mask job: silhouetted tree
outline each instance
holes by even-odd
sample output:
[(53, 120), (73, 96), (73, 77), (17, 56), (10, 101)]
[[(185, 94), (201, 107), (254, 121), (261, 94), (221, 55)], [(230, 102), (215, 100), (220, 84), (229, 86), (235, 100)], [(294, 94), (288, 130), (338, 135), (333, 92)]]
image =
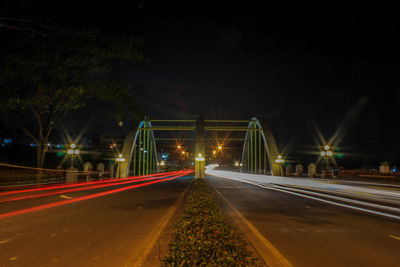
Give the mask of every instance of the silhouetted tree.
[(143, 57), (136, 48), (142, 42), (142, 38), (132, 37), (124, 37), (112, 38), (108, 36), (104, 36), (98, 31), (92, 30), (90, 31), (65, 31), (44, 35), (33, 32), (8, 40), (13, 53), (9, 53), (2, 58), (2, 65), (0, 81), (1, 99), (1, 109), (8, 111), (17, 111), (25, 117), (25, 124), (22, 129), (37, 145), (37, 167), (43, 167), (49, 137), (57, 124), (65, 118), (68, 113), (84, 106), (89, 99), (96, 98), (112, 101), (121, 110), (128, 108), (138, 119), (143, 116), (136, 106), (128, 87), (112, 81), (108, 76), (114, 62), (119, 61), (142, 61)]

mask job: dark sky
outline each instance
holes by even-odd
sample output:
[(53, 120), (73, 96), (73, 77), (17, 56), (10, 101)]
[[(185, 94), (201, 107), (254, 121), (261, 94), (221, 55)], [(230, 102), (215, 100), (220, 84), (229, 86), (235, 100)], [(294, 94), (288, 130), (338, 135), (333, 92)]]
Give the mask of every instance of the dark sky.
[[(137, 101), (151, 118), (191, 118), (199, 114), (211, 119), (248, 119), (255, 116), (269, 124), (275, 134), (281, 149), (290, 142), (294, 142), (293, 153), (304, 151), (317, 144), (312, 137), (317, 127), (328, 141), (342, 125), (338, 140), (340, 146), (355, 158), (371, 154), (369, 158), (399, 160), (400, 139), (397, 130), (398, 126), (400, 94), (399, 88), (399, 48), (400, 20), (395, 7), (376, 3), (372, 6), (333, 2), (326, 4), (293, 4), (289, 2), (278, 5), (261, 6), (257, 1), (232, 1), (223, 3), (219, 1), (90, 1), (70, 2), (46, 1), (45, 9), (33, 9), (29, 15), (36, 16), (35, 12), (50, 16), (58, 23), (81, 27), (96, 27), (107, 33), (118, 35), (136, 34), (144, 37), (144, 43), (139, 49), (151, 60), (147, 63), (126, 64), (116, 67), (112, 73), (117, 80), (135, 82), (135, 94)], [(100, 114), (89, 105), (88, 112)], [(69, 119), (74, 123), (76, 116)]]

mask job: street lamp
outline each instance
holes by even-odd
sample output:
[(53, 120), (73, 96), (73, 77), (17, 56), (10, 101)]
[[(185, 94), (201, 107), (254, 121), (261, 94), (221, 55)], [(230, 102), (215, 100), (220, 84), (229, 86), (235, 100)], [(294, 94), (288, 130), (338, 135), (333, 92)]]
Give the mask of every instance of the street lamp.
[(200, 154), (199, 152), (198, 157), (196, 157), (196, 161), (204, 161), (205, 160), (201, 152)]
[(285, 160), (281, 158), (283, 157), (280, 155), (277, 156), (279, 157), (275, 160), (277, 164), (278, 163), (284, 163)]
[(122, 154), (119, 154), (117, 158), (116, 159), (117, 162), (125, 162), (125, 157), (124, 159)]
[(329, 145), (325, 145), (324, 148), (324, 150), (320, 152), (320, 156), (324, 158), (325, 158), (326, 162), (326, 166), (325, 171), (323, 174), (323, 177), (325, 177), (326, 173), (329, 169), (329, 158), (333, 156), (333, 152), (330, 150), (330, 146)]
[(117, 172), (117, 177), (119, 177), (120, 179), (121, 175), (121, 167), (120, 163), (126, 162), (125, 161), (125, 159), (122, 154), (119, 154), (117, 158), (116, 157), (116, 161), (118, 164), (117, 170), (118, 174)]
[(222, 150), (222, 146), (220, 144), (218, 147), (218, 150)]
[(73, 143), (71, 144), (70, 145), (70, 149), (67, 150), (67, 153), (70, 155), (71, 159), (71, 168), (75, 167), (73, 165), (74, 156), (76, 156), (80, 154), (80, 150), (75, 146), (77, 145)]

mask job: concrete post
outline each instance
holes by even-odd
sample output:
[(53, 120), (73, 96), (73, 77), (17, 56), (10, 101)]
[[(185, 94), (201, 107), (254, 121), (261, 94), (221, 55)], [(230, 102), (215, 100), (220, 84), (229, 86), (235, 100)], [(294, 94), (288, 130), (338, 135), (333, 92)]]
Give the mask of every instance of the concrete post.
[(316, 175), (317, 170), (317, 166), (313, 163), (312, 163), (308, 165), (308, 175), (310, 178), (314, 178)]
[(104, 173), (104, 165), (103, 163), (99, 163), (96, 165), (96, 169), (98, 173), (98, 177), (101, 179), (103, 177)]
[(291, 175), (293, 171), (292, 165), (287, 165), (285, 169), (285, 176), (291, 176)]
[(302, 164), (297, 164), (296, 167), (296, 176), (302, 176), (304, 171), (303, 166)]
[(76, 169), (72, 167), (71, 166), (68, 170), (67, 168), (66, 175), (66, 182), (68, 183), (77, 182), (77, 177), (78, 177), (77, 173), (77, 169)]

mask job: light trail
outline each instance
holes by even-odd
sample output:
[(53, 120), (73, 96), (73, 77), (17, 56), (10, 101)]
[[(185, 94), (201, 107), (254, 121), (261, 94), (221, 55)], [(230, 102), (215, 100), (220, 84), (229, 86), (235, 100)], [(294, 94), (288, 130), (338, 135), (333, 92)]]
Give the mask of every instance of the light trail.
[(94, 184), (109, 183), (117, 181), (122, 181), (127, 180), (138, 179), (148, 177), (153, 177), (168, 174), (172, 175), (183, 171), (176, 171), (174, 172), (160, 173), (147, 175), (137, 176), (133, 176), (125, 178), (112, 179), (100, 181), (88, 182), (83, 182), (68, 184), (60, 184), (36, 188), (17, 190), (8, 191), (0, 193), (0, 196), (15, 194), (30, 192), (49, 190), (81, 186)]
[(219, 177), (226, 178), (234, 180), (249, 181), (261, 183), (267, 183), (280, 185), (297, 186), (320, 189), (334, 191), (345, 191), (354, 193), (360, 193), (360, 196), (365, 197), (365, 193), (372, 194), (376, 196), (385, 197), (390, 197), (400, 201), (400, 192), (396, 190), (396, 191), (385, 189), (368, 188), (359, 186), (348, 185), (336, 183), (334, 184), (327, 182), (323, 182), (307, 178), (291, 178), (279, 176), (259, 175), (218, 170), (212, 170), (216, 165), (210, 165), (206, 167), (206, 174), (214, 175)]
[[(395, 200), (395, 204), (400, 205), (400, 193), (389, 190), (364, 188), (357, 186), (352, 186), (339, 184), (323, 183), (320, 181), (313, 181), (309, 179), (304, 179), (281, 177), (276, 177), (265, 175), (257, 175), (227, 171), (212, 170), (216, 165), (210, 165), (206, 167), (206, 174), (212, 175), (218, 177), (242, 182), (250, 184), (266, 189), (277, 191), (323, 202), (368, 213), (400, 220), (400, 216), (398, 214), (400, 213), (400, 209), (396, 207), (387, 206), (353, 199), (344, 197), (334, 196), (334, 194), (340, 194), (344, 192), (348, 193), (349, 191), (353, 192), (352, 197), (356, 196), (359, 198), (370, 199), (369, 193), (370, 194), (380, 198), (374, 200), (387, 201), (381, 197), (391, 197), (392, 200)], [(320, 189), (329, 191), (329, 194), (310, 191), (303, 188), (306, 186), (311, 189)], [(386, 211), (391, 211), (397, 214), (393, 214), (376, 210), (369, 209), (364, 207), (369, 207)], [(348, 202), (346, 204), (342, 202)]]
[(0, 203), (15, 201), (29, 199), (40, 197), (67, 193), (72, 192), (83, 191), (100, 188), (113, 186), (125, 184), (133, 183), (150, 180), (161, 179), (175, 174), (165, 174), (165, 175), (153, 177), (135, 178), (133, 178), (127, 181), (121, 181), (107, 184), (103, 184), (85, 187), (81, 187), (77, 188), (58, 191), (41, 194), (24, 196), (0, 200)]
[(23, 209), (3, 214), (0, 215), (0, 220), (6, 218), (12, 217), (18, 215), (25, 214), (37, 211), (55, 207), (64, 205), (81, 201), (95, 198), (108, 195), (127, 190), (154, 184), (171, 180), (184, 176), (192, 172), (192, 170), (186, 171), (184, 173), (176, 175), (170, 178), (152, 181), (140, 184), (133, 185), (121, 188), (111, 190), (80, 197), (72, 199), (56, 202), (46, 204), (25, 209)]

